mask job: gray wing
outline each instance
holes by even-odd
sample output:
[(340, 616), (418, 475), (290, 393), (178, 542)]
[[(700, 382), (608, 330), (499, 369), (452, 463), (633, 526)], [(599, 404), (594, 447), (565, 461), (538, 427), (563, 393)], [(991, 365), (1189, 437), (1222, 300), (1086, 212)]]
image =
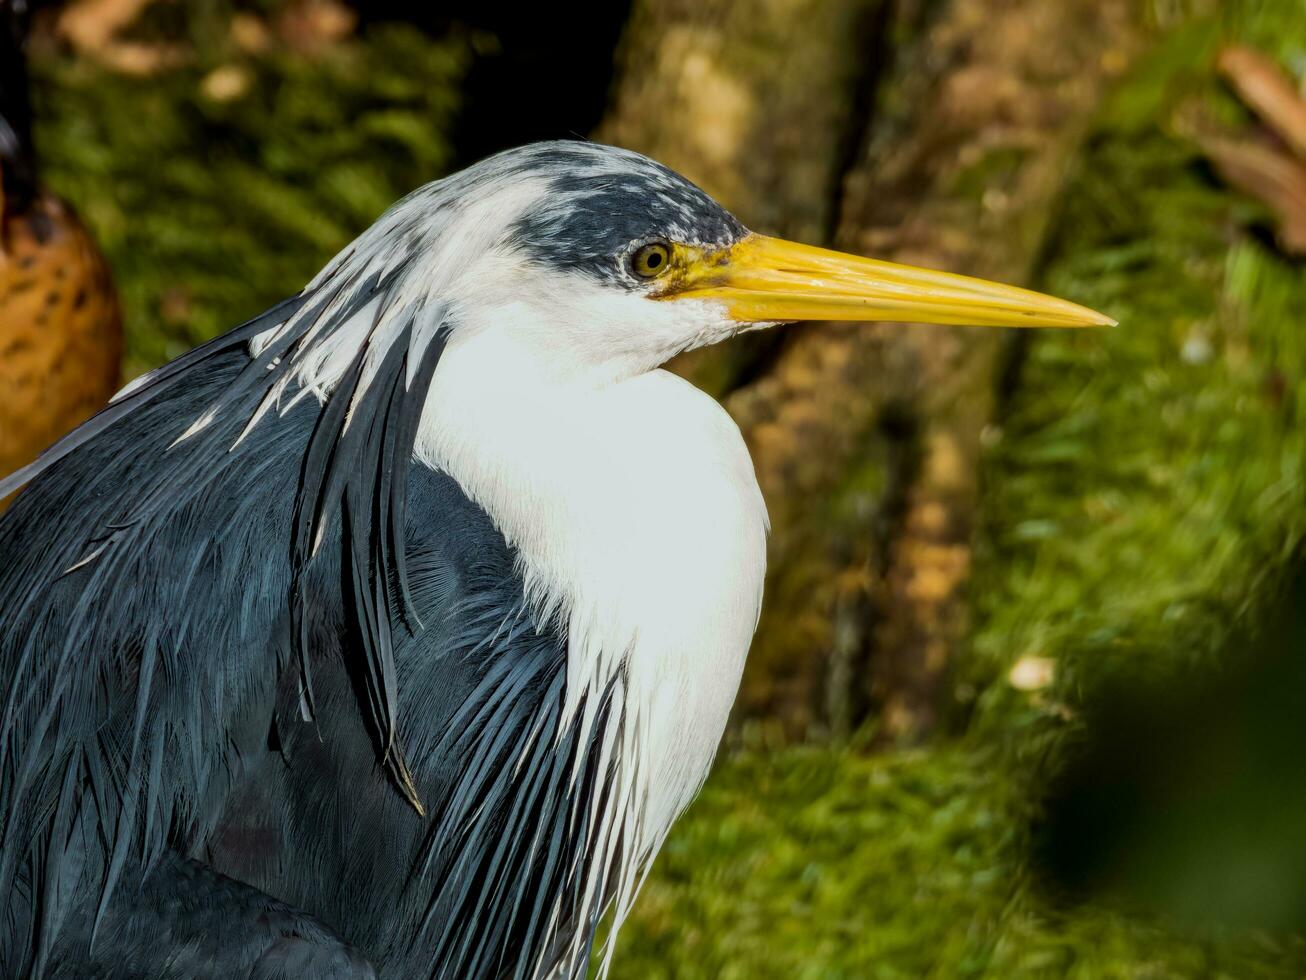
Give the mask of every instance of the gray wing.
[[(153, 375), (53, 450), (0, 523), (0, 892), (0, 973), (33, 976), (83, 949), (113, 962), (112, 936), (126, 896), (174, 856), (199, 861), (330, 930), (378, 964), (383, 976), (494, 977), (579, 976), (604, 900), (602, 890), (583, 907), (588, 821), (610, 780), (575, 730), (560, 728), (566, 642), (525, 608), (511, 550), (486, 517), (449, 478), (412, 464), (403, 446), (414, 408), (394, 393), (359, 416), (371, 434), (342, 456), (331, 405), (309, 398), (241, 433), (278, 374), (266, 351), (251, 360), (247, 341), (288, 314), (285, 307)], [(227, 924), (242, 916), (219, 891), (185, 899)], [(324, 521), (321, 547), (300, 553), (304, 529)], [(406, 738), (402, 780), (393, 762), (400, 730)], [(358, 483), (337, 475), (342, 468), (372, 475)], [(211, 420), (178, 442), (194, 418)]]

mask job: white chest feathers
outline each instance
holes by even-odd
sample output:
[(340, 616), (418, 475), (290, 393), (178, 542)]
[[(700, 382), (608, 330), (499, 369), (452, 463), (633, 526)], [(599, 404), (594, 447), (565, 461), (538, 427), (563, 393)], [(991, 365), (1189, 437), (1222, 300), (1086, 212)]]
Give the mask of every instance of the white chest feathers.
[(416, 446), (418, 458), (451, 474), (519, 551), (529, 596), (537, 608), (562, 619), (569, 634), (567, 696), (570, 713), (624, 669), (625, 719), (640, 763), (629, 790), (638, 814), (640, 848), (648, 858), (707, 775), (733, 702), (760, 607), (765, 565), (766, 512), (746, 448), (735, 424), (713, 400), (679, 378), (660, 370), (600, 386), (549, 377), (485, 335), (460, 344), (456, 336), (440, 361)]

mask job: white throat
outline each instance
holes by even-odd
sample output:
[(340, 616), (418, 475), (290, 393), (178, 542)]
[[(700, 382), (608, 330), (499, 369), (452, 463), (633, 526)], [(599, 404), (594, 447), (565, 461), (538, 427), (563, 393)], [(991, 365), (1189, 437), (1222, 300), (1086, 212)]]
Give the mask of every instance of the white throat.
[[(602, 691), (624, 668), (624, 718), (640, 762), (625, 789), (638, 852), (621, 861), (643, 864), (655, 853), (671, 824), (696, 793), (708, 772), (733, 702), (760, 607), (765, 564), (766, 512), (749, 457), (737, 427), (717, 403), (686, 382), (660, 369), (602, 385), (540, 371), (533, 352), (514, 342), (510, 331), (454, 331), (440, 362), (424, 413), (415, 454), (421, 460), (452, 475), (517, 549), (531, 602), (566, 625), (568, 638), (567, 710), (574, 714), (586, 693)], [(639, 882), (631, 880), (617, 899), (619, 917)], [(617, 869), (623, 880), (639, 873), (633, 867)]]

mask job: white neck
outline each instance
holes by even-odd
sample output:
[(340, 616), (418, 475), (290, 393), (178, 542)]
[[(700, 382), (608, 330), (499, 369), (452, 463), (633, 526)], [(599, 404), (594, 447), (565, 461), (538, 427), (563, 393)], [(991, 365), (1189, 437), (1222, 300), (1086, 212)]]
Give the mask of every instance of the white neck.
[[(574, 715), (587, 692), (601, 691), (625, 667), (625, 723), (641, 762), (626, 795), (639, 852), (625, 859), (642, 864), (655, 852), (672, 822), (704, 780), (725, 726), (761, 606), (767, 514), (738, 428), (716, 403), (684, 381), (659, 370), (604, 384), (540, 371), (535, 351), (525, 350), (504, 331), (455, 331), (439, 364), (415, 449), (420, 460), (449, 473), (488, 514), (519, 553), (528, 595), (536, 609), (566, 625), (568, 640), (567, 712)], [(635, 867), (617, 869), (625, 880), (637, 874)]]

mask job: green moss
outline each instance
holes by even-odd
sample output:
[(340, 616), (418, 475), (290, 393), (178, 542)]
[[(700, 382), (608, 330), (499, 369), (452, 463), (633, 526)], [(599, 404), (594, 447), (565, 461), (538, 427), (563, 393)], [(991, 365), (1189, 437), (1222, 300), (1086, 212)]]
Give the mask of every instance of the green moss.
[[(1228, 99), (1210, 75), (1208, 46), (1194, 45), (1187, 63), (1167, 44), (1157, 54), (1172, 78), (1191, 80), (1168, 85), (1149, 61), (1139, 73), (1142, 96), (1159, 113), (1149, 128), (1119, 110), (1132, 88), (1118, 94), (1067, 198), (1061, 233), (1047, 275), (1048, 288), (1112, 313), (1122, 325), (1110, 332), (1040, 334), (1030, 343), (1018, 387), (1006, 414), (1003, 439), (985, 469), (986, 531), (975, 596), (980, 618), (966, 680), (983, 694), (981, 723), (1005, 731), (1020, 717), (1062, 727), (1063, 703), (1111, 672), (1188, 672), (1215, 657), (1230, 628), (1282, 570), (1306, 531), (1306, 401), (1305, 270), (1284, 260), (1243, 229), (1255, 209), (1216, 183), (1192, 144), (1171, 132), (1170, 122), (1182, 101), (1195, 97), (1216, 105)], [(1060, 667), (1056, 695), (1032, 700), (1007, 686), (1004, 671), (1016, 658), (1030, 654), (1054, 658)], [(1285, 3), (1283, 29), (1306, 42), (1306, 20)], [(1206, 71), (1204, 86), (1190, 82), (1198, 71)]]
[[(232, 56), (222, 40), (197, 44), (191, 65), (153, 78), (137, 79), (106, 72), (83, 61), (56, 57), (37, 60), (38, 141), (48, 182), (77, 205), (99, 239), (113, 269), (126, 311), (128, 377), (170, 358), (299, 290), (327, 259), (402, 194), (446, 171), (450, 161), (448, 133), (467, 56), (459, 40), (436, 41), (406, 27), (388, 26), (311, 56), (282, 51), (260, 58)], [(243, 87), (241, 94), (220, 101), (205, 94), (204, 80), (219, 67)], [(225, 39), (225, 22), (219, 28), (194, 34)], [(192, 14), (197, 19), (212, 5), (197, 5)]]
[(1256, 934), (1188, 936), (1164, 925), (1093, 907), (1061, 912), (1040, 896), (1025, 872), (1029, 807), (1025, 779), (1008, 770), (994, 750), (956, 747), (872, 757), (810, 748), (735, 757), (719, 767), (699, 801), (673, 833), (622, 937), (616, 965), (617, 976), (685, 980), (865, 980), (869, 978), (1099, 978), (1288, 977), (1306, 971), (1306, 943)]

